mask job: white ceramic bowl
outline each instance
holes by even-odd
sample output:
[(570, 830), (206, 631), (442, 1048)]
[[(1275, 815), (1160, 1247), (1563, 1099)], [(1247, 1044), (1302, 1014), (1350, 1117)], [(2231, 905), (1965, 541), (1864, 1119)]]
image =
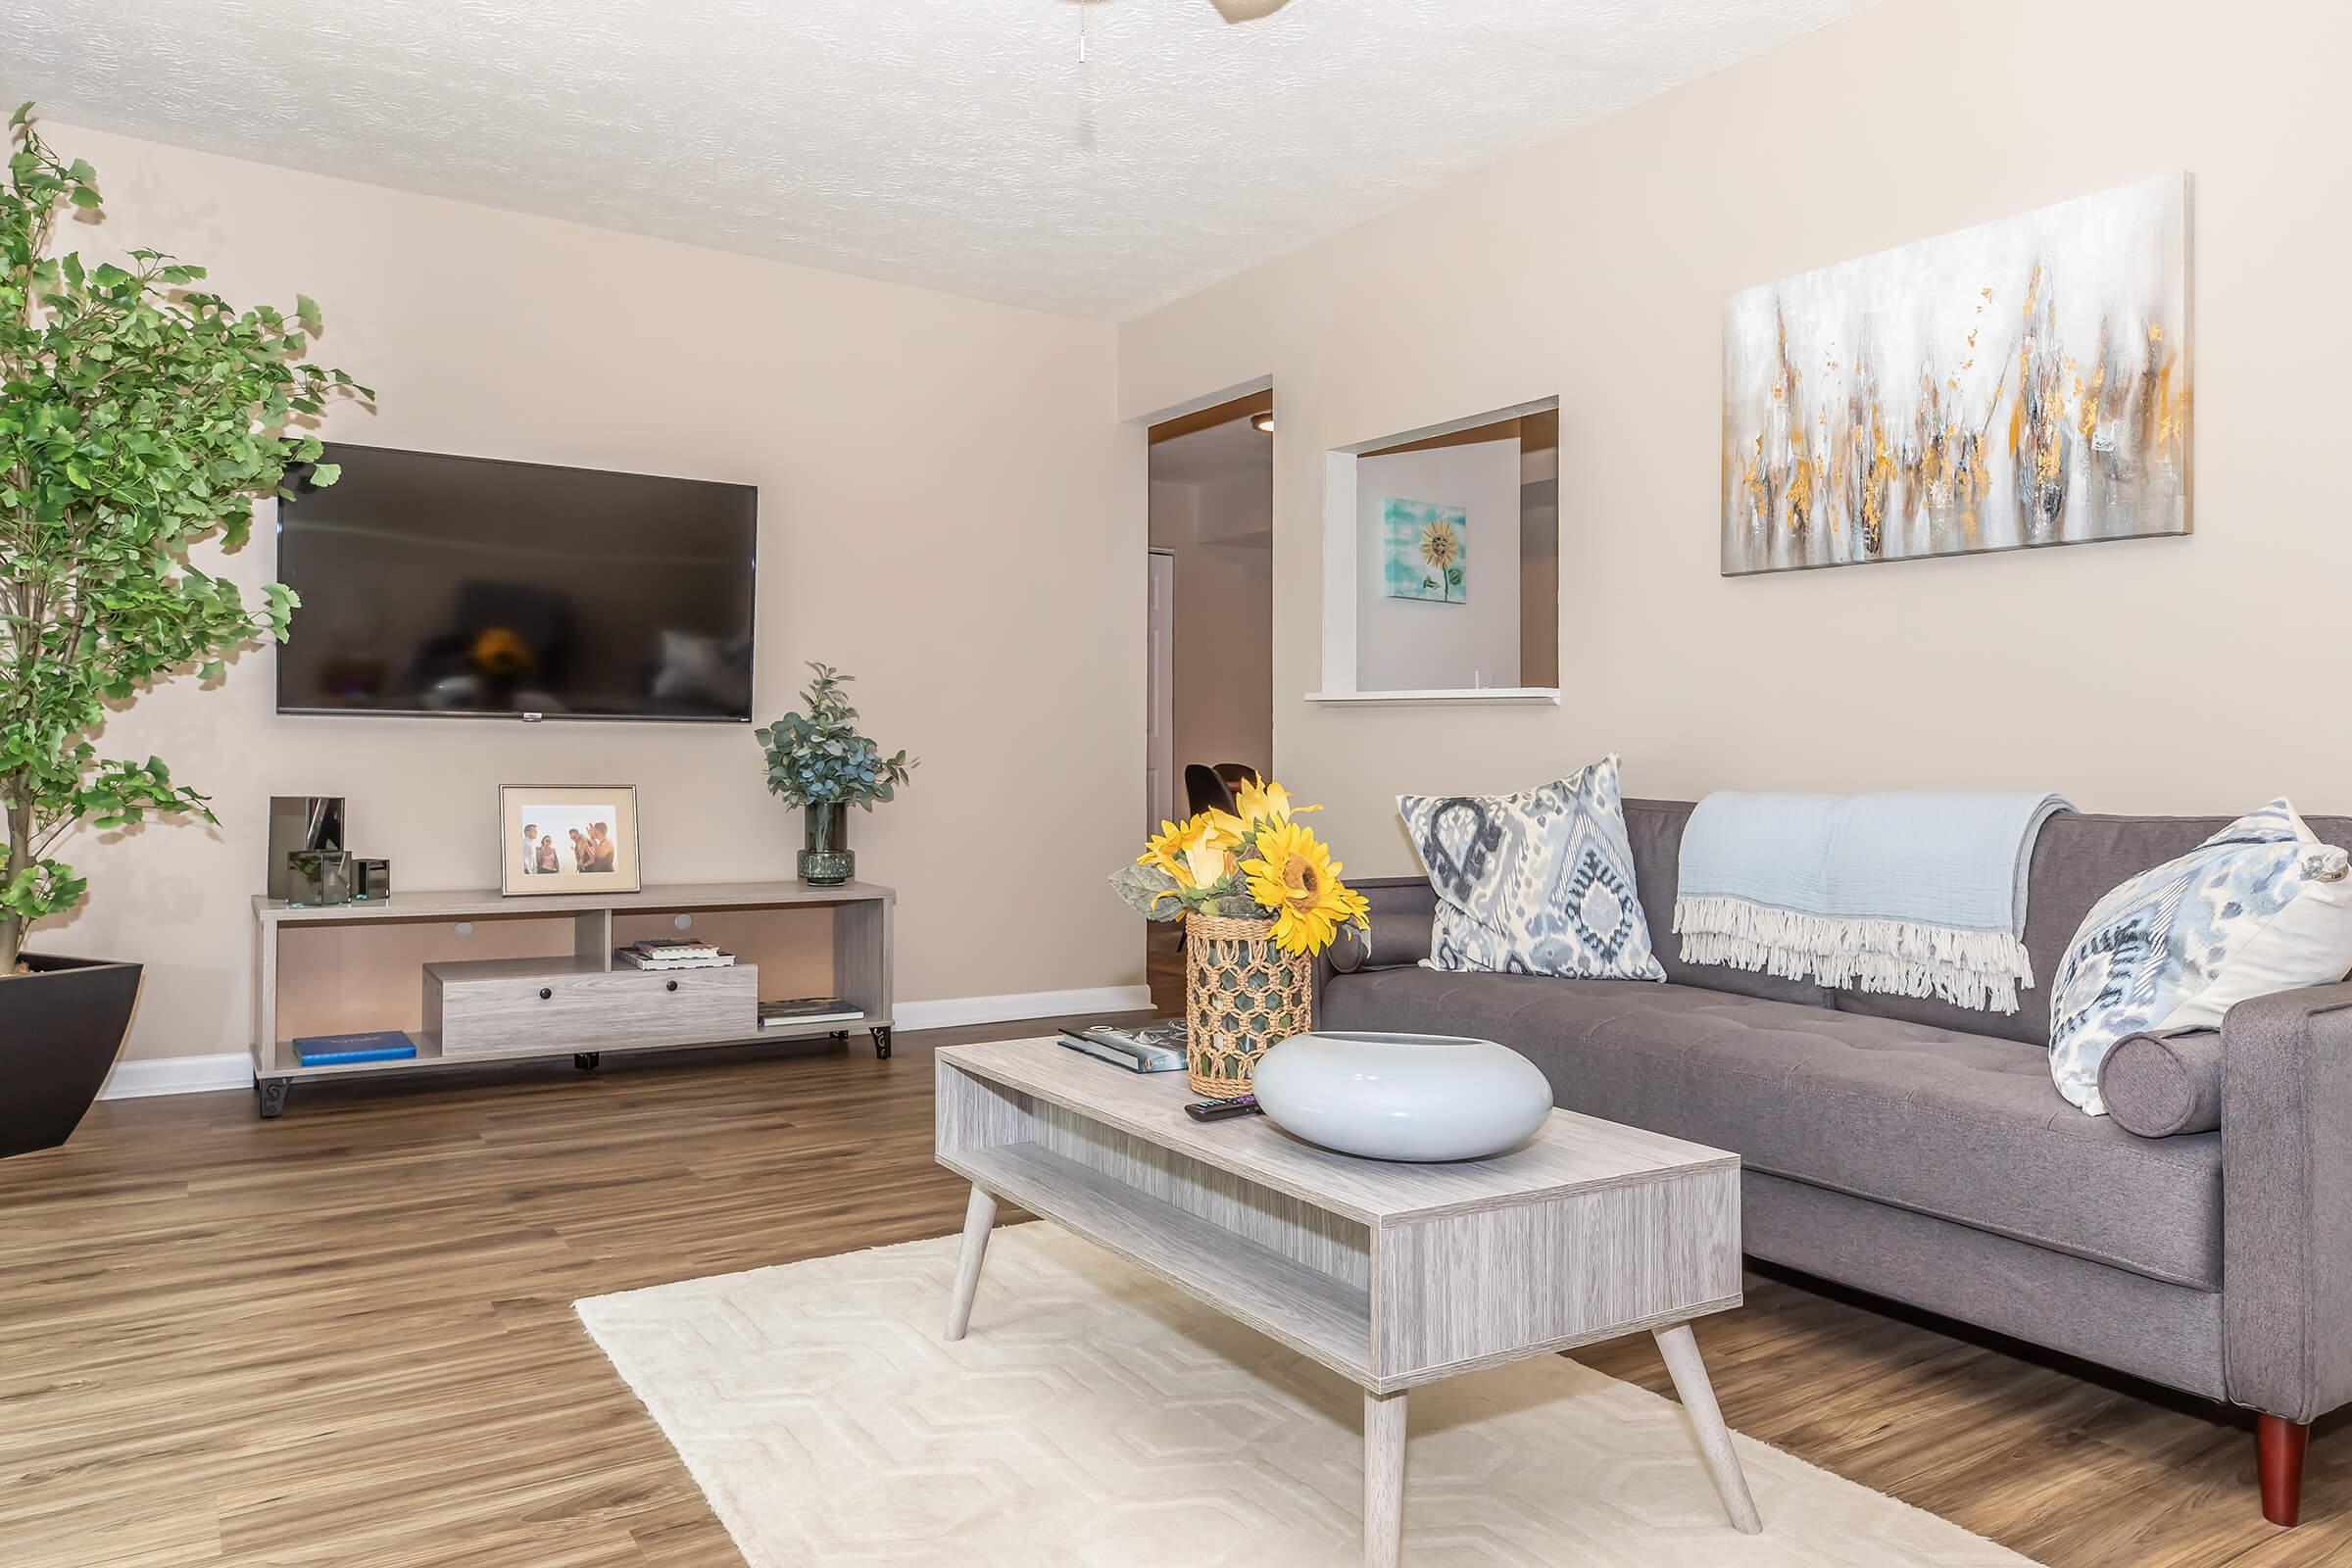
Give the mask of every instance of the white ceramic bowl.
[(1268, 1052), (1252, 1069), (1252, 1089), (1267, 1117), (1290, 1134), (1336, 1151), (1379, 1159), (1429, 1162), (1484, 1158), (1515, 1148), (1535, 1135), (1552, 1110), (1552, 1091), (1540, 1068), (1498, 1042), (1459, 1037), (1389, 1033), (1312, 1032), (1288, 1039)]

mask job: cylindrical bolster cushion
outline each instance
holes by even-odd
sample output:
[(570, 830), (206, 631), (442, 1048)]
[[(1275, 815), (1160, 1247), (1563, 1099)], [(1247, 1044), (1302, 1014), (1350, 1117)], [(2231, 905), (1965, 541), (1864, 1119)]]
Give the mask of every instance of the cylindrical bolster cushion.
[(1433, 943), (1433, 914), (1426, 910), (1376, 910), (1368, 933), (1345, 926), (1328, 951), (1332, 969), (1341, 973), (1408, 966), (1431, 955)]
[(2222, 1034), (2218, 1029), (2199, 1028), (2136, 1032), (2115, 1043), (2102, 1061), (2098, 1077), (2099, 1093), (2115, 1122), (2133, 1135), (2154, 1138), (2217, 1130), (2222, 1124), (2223, 1081)]

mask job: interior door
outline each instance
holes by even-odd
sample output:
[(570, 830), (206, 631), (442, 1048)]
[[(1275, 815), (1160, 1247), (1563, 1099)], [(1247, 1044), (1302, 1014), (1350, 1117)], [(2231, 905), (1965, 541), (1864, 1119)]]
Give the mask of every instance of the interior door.
[(1172, 709), (1174, 555), (1169, 550), (1153, 549), (1149, 552), (1147, 766), (1147, 833), (1157, 833), (1161, 822), (1174, 819)]

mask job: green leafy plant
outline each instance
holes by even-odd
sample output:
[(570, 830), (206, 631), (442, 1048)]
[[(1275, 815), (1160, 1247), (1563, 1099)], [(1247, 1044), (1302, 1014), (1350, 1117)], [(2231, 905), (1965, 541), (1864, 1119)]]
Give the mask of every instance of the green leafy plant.
[[(129, 251), (126, 266), (49, 253), (59, 218), (95, 221), (103, 210), (94, 172), (85, 161), (63, 162), (34, 130), (28, 103), (10, 120), (6, 185), (0, 187), (0, 808), (6, 815), (7, 860), (0, 881), (0, 977), (15, 972), (29, 925), (79, 904), (87, 883), (50, 852), (79, 823), (120, 830), (156, 813), (215, 819), (204, 796), (174, 779), (165, 761), (101, 759), (93, 740), (114, 709), (191, 667), (205, 683), (221, 679), (225, 658), (264, 639), (283, 640), (297, 599), (274, 582), (250, 609), (235, 586), (189, 564), (189, 548), (216, 535), (231, 551), (247, 540), (254, 499), (275, 491), (288, 465), (319, 457), (319, 440), (291, 428), (339, 396), (373, 396), (344, 373), (303, 361), (320, 322), (317, 306), (302, 296), (290, 316), (266, 306), (240, 311), (198, 287), (206, 270), (150, 250)], [(314, 482), (332, 483), (332, 466), (318, 465)]]
[(766, 756), (768, 788), (789, 805), (854, 803), (870, 811), (875, 803), (891, 801), (920, 760), (909, 760), (905, 750), (885, 758), (875, 743), (858, 733), (855, 723), (859, 714), (849, 703), (844, 687), (853, 678), (820, 662), (809, 663), (816, 676), (803, 693), (807, 713), (792, 712), (755, 733)]

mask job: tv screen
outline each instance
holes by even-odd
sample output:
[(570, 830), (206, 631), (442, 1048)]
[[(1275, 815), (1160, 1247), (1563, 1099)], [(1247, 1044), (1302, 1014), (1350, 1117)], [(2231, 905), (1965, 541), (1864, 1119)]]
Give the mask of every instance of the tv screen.
[(279, 514), (279, 577), (300, 597), (287, 643), (276, 652), (280, 712), (742, 721), (751, 718), (757, 487), (427, 454), (329, 442), (321, 461), (342, 467), (337, 483), (317, 487), (306, 469), (290, 470)]

